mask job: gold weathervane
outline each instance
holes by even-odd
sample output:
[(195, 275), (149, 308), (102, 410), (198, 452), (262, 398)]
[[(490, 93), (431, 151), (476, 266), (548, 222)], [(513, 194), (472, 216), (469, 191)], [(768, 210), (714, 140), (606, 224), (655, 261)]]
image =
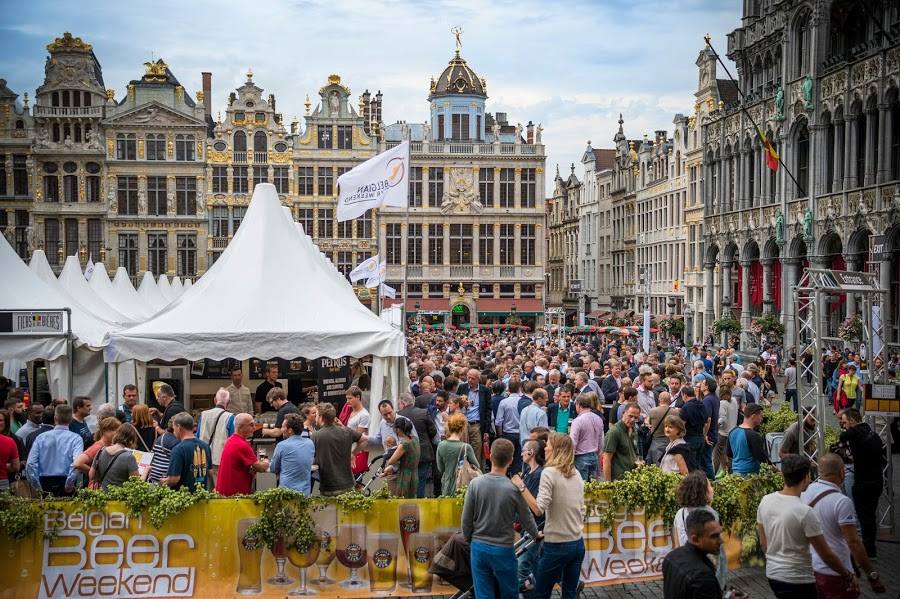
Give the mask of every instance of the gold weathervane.
[(450, 30), (453, 35), (455, 39), (456, 48), (456, 52), (459, 53), (461, 49), (461, 36), (464, 31), (460, 26), (453, 26)]

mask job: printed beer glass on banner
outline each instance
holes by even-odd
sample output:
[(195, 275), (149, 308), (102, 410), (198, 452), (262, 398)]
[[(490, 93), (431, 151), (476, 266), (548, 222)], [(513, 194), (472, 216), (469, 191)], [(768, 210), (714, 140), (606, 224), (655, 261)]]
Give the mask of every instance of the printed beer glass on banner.
[(307, 584), (307, 568), (313, 565), (316, 561), (320, 552), (320, 539), (314, 538), (306, 551), (302, 551), (292, 543), (287, 548), (289, 562), (299, 569), (300, 582), (298, 587), (288, 593), (289, 596), (295, 596), (312, 595), (317, 594), (316, 591), (308, 589)]
[(340, 584), (344, 587), (354, 589), (364, 588), (364, 581), (358, 576), (358, 569), (365, 566), (367, 561), (366, 540), (366, 525), (343, 525), (338, 527), (336, 547), (336, 557), (341, 564), (350, 569), (350, 577)]
[(315, 563), (318, 568), (318, 577), (311, 582), (320, 586), (332, 585), (336, 581), (328, 577), (327, 572), (330, 565), (335, 560), (337, 516), (336, 506), (328, 505), (312, 513), (312, 518), (316, 525), (316, 535), (320, 542), (320, 548), (318, 557)]
[(237, 524), (237, 540), (239, 559), (239, 573), (236, 593), (244, 595), (258, 594), (262, 591), (261, 578), (262, 545), (258, 538), (247, 535), (247, 531), (257, 519), (240, 519)]
[(413, 591), (431, 592), (433, 577), (429, 571), (434, 557), (435, 535), (431, 533), (413, 533), (409, 537), (406, 553), (410, 570)]
[(368, 554), (368, 567), (370, 590), (374, 592), (390, 593), (395, 589), (397, 581), (397, 569), (399, 540), (398, 535), (391, 533), (375, 533), (369, 535), (367, 544)]
[[(410, 535), (418, 532), (420, 527), (420, 510), (418, 504), (403, 504), (399, 506), (399, 526), (403, 544), (404, 553), (406, 553), (408, 546), (408, 540)], [(412, 587), (411, 574), (411, 565), (409, 565), (407, 572), (407, 580), (400, 583), (401, 586)]]
[(293, 579), (286, 575), (284, 570), (287, 557), (287, 549), (286, 542), (283, 536), (279, 535), (276, 539), (274, 544), (271, 549), (271, 553), (275, 558), (277, 571), (275, 576), (269, 578), (267, 582), (272, 585), (285, 586), (294, 583)]

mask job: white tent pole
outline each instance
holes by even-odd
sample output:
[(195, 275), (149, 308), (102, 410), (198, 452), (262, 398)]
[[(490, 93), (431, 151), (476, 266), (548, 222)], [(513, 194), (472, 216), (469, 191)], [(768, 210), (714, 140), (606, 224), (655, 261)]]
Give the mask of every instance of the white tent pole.
[(74, 381), (74, 344), (72, 338), (72, 325), (71, 321), (72, 317), (72, 313), (71, 308), (65, 308), (67, 315), (67, 345), (69, 365), (67, 378), (68, 394), (67, 400), (71, 403), (73, 401)]

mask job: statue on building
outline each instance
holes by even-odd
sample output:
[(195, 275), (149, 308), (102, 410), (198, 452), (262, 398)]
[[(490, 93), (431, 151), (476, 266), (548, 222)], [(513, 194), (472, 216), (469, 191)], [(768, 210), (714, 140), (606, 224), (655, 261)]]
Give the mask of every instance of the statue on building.
[(143, 189), (139, 189), (138, 194), (138, 214), (143, 215), (147, 214), (147, 194)]
[(174, 191), (168, 191), (166, 196), (167, 198), (167, 214), (175, 214), (175, 195)]
[(72, 149), (74, 145), (71, 136), (67, 135), (64, 140), (63, 145), (68, 149)]
[(496, 143), (500, 143), (500, 126), (498, 122), (494, 121), (494, 122), (491, 128), (492, 133), (494, 137), (493, 142)]
[(446, 192), (441, 207), (442, 213), (464, 213), (470, 210), (480, 214), (484, 209), (475, 190), (472, 171), (464, 168), (452, 168), (450, 174), (451, 189)]
[(539, 123), (536, 130), (535, 139), (535, 144), (541, 144), (542, 142), (542, 134), (543, 128), (541, 123)]
[(110, 211), (114, 213), (117, 212), (116, 192), (110, 183), (107, 195), (107, 199)]
[(516, 127), (516, 131), (515, 144), (520, 144), (521, 142), (523, 127), (521, 123), (517, 123)]
[(785, 241), (784, 232), (785, 234), (784, 225), (785, 227), (784, 215), (779, 211), (776, 216), (775, 221), (775, 226), (776, 242), (780, 244)]
[(806, 242), (813, 242), (813, 215), (811, 210), (807, 208), (804, 213), (803, 222), (803, 235)]
[(25, 230), (26, 238), (26, 244), (30, 254), (34, 249), (34, 229), (32, 225), (28, 225)]
[(38, 129), (37, 137), (34, 145), (36, 149), (45, 149), (49, 147), (49, 138), (46, 127), (44, 125)]
[(423, 125), (423, 141), (427, 142), (431, 142), (431, 128), (430, 123), (426, 122)]
[(340, 97), (337, 91), (333, 90), (330, 94), (328, 99), (329, 107), (330, 112), (331, 116), (338, 116), (340, 109)]
[(7, 224), (6, 229), (5, 227), (4, 235), (7, 241), (12, 248), (15, 249), (15, 227), (11, 224)]
[(802, 89), (804, 104), (805, 111), (811, 111), (814, 109), (813, 102), (813, 79), (808, 75), (802, 80)]
[(87, 148), (97, 150), (101, 149), (99, 137), (90, 129), (85, 130), (85, 141)]
[(781, 121), (785, 119), (784, 112), (784, 88), (779, 85), (776, 91), (774, 100), (775, 104), (775, 119)]
[(410, 139), (410, 129), (408, 123), (402, 123), (400, 128), (401, 136), (401, 140), (406, 141)]
[(132, 122), (137, 123), (148, 123), (155, 120), (158, 114), (159, 109), (155, 106), (151, 105), (141, 112), (131, 117)]

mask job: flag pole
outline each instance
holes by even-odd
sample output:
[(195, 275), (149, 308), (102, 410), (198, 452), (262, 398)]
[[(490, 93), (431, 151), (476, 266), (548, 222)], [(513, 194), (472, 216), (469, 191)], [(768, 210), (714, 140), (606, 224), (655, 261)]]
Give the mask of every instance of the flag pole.
[[(378, 263), (376, 266), (376, 272), (378, 272), (378, 266), (381, 262), (382, 256), (380, 252), (380, 208), (372, 208), (373, 216), (373, 223), (375, 242), (375, 254), (378, 258)], [(380, 316), (382, 311), (382, 298), (381, 287), (382, 281), (380, 281), (376, 288), (376, 294), (375, 313)]]
[[(706, 45), (713, 53), (716, 59), (723, 69), (739, 93), (741, 100), (739, 106), (743, 114), (747, 116), (760, 138), (771, 146), (771, 142), (765, 135), (746, 108), (746, 96), (738, 83), (734, 78), (716, 50), (711, 43), (711, 36), (707, 33), (704, 37)], [(780, 153), (775, 152), (778, 162), (796, 186), (799, 192), (799, 197), (805, 197), (806, 193), (803, 186), (801, 185), (787, 166), (783, 161)]]

